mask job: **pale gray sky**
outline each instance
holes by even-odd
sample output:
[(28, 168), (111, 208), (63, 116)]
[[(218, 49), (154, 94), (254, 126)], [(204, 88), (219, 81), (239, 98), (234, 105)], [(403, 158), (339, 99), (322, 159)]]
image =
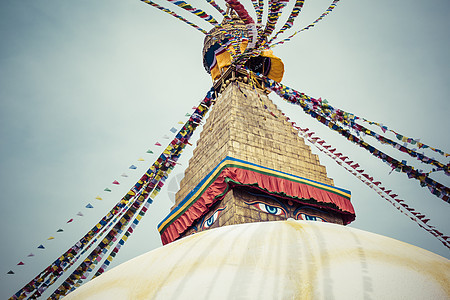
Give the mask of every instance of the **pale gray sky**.
[[(163, 137), (174, 126), (202, 99), (211, 86), (211, 80), (202, 65), (201, 51), (204, 36), (180, 21), (137, 0), (117, 1), (66, 1), (43, 0), (34, 2), (2, 1), (0, 5), (0, 31), (2, 42), (0, 48), (0, 187), (2, 195), (1, 225), (2, 229), (0, 287), (2, 299), (12, 295), (83, 235), (114, 205), (153, 162), (154, 156), (144, 153), (157, 142), (168, 143)], [(283, 59), (286, 70), (283, 83), (314, 97), (326, 98), (332, 105), (373, 121), (378, 121), (407, 136), (421, 138), (422, 142), (449, 152), (449, 86), (448, 31), (450, 21), (448, 1), (378, 1), (342, 0), (334, 11), (314, 28), (298, 35), (290, 42), (274, 49), (275, 54)], [(389, 175), (389, 167), (303, 113), (300, 108), (288, 104), (272, 93), (271, 98), (294, 121), (317, 132), (321, 137), (362, 166), (368, 174), (381, 181), (409, 204), (431, 219), (430, 224), (450, 235), (449, 206), (400, 172)], [(449, 258), (449, 250), (358, 180), (313, 148), (337, 186), (351, 190), (358, 219), (350, 226), (391, 237), (426, 249)], [(164, 188), (116, 259), (115, 265), (161, 245), (156, 226), (168, 212), (171, 204)], [(299, 29), (311, 22), (327, 8), (331, 0), (309, 0), (294, 27)], [(205, 1), (191, 0), (190, 3), (206, 10), (220, 20), (220, 16)], [(189, 146), (181, 161), (183, 166), (175, 169), (172, 174), (182, 173), (193, 149)], [(433, 177), (449, 187), (449, 179), (441, 173)], [(191, 19), (209, 31), (211, 25), (195, 17)], [(395, 157), (413, 163), (412, 158), (392, 152)], [(114, 179), (122, 183), (118, 188), (111, 185)], [(426, 154), (447, 161), (429, 150)], [(105, 186), (114, 189), (110, 194), (103, 192)], [(70, 217), (76, 219), (72, 224), (65, 224)], [(137, 170), (127, 169), (132, 164), (138, 166)], [(164, 1), (158, 1), (168, 7), (174, 7)], [(42, 243), (47, 250), (37, 250)], [(247, 9), (253, 14), (252, 6), (247, 4)], [(90, 202), (94, 209), (84, 208)], [(85, 217), (75, 216), (81, 210)], [(11, 269), (17, 274), (5, 275)], [(104, 201), (94, 200), (98, 194)], [(125, 171), (130, 177), (120, 177)], [(141, 156), (146, 162), (137, 162)], [(55, 233), (61, 227), (64, 233)], [(22, 260), (25, 266), (16, 266)], [(31, 252), (37, 256), (26, 257)]]

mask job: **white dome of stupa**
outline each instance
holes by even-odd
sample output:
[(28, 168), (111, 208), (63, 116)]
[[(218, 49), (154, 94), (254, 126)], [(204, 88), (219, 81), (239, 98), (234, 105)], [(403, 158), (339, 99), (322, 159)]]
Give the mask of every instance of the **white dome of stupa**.
[(114, 268), (75, 290), (65, 299), (378, 299), (450, 299), (450, 261), (440, 256), (420, 248), (386, 237), (360, 230), (335, 224), (292, 220), (283, 221), (254, 223), (227, 226), (197, 233), (137, 257)]

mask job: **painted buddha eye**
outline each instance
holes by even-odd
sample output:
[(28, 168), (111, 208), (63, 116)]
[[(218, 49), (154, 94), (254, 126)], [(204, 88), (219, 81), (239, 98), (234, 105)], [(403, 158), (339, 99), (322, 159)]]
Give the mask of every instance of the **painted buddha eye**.
[(277, 206), (271, 205), (266, 204), (262, 202), (250, 202), (252, 203), (245, 202), (246, 204), (251, 205), (264, 212), (270, 214), (280, 216), (285, 216), (286, 214), (285, 210), (282, 208)]
[(215, 222), (220, 214), (224, 209), (225, 208), (219, 208), (221, 209), (217, 209), (209, 218), (204, 221), (203, 228), (208, 228), (212, 226)]
[(302, 213), (300, 213), (297, 218), (298, 219), (312, 221), (327, 222), (326, 220), (320, 217), (316, 216), (309, 215)]

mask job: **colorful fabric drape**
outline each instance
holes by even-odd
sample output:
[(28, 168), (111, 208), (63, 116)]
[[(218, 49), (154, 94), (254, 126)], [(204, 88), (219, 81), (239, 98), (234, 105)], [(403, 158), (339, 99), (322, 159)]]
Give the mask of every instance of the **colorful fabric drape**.
[[(141, 195), (120, 221), (114, 227), (103, 241), (97, 247), (59, 288), (55, 291), (54, 296), (58, 298), (65, 295), (74, 285), (88, 273), (92, 271), (94, 265), (101, 260), (102, 254), (105, 249), (107, 250), (111, 247), (111, 243), (116, 239), (118, 233), (123, 232), (124, 228), (129, 224), (134, 216), (140, 216), (137, 213), (146, 198), (150, 197), (148, 203), (152, 203), (152, 199), (158, 193), (168, 175), (173, 168), (192, 134), (195, 129), (200, 123), (203, 117), (207, 112), (214, 97), (213, 90), (210, 90), (205, 98), (195, 110), (193, 114), (174, 139), (167, 147), (152, 167), (159, 170), (151, 180), (146, 183)], [(137, 217), (126, 230), (124, 237), (118, 242), (123, 244), (139, 221)], [(105, 263), (102, 267), (99, 273), (103, 272), (109, 263)], [(110, 255), (106, 260), (110, 262), (115, 257)], [(145, 214), (146, 209), (140, 211)], [(119, 252), (115, 247), (115, 253)]]
[(313, 22), (307, 26), (293, 33), (293, 34), (286, 38), (280, 41), (270, 45), (270, 47), (275, 47), (276, 45), (283, 44), (288, 41), (293, 37), (299, 33), (303, 31), (307, 30), (313, 27), (326, 16), (335, 8), (337, 4), (340, 0), (334, 0), (325, 12), (318, 18)]
[(209, 33), (195, 24), (191, 22), (179, 15), (175, 13), (170, 10), (159, 5), (150, 0), (141, 0), (141, 1), (150, 5), (169, 14), (178, 19), (184, 22), (194, 28), (205, 34)]
[(269, 8), (268, 17), (265, 28), (259, 36), (259, 39), (257, 44), (257, 48), (265, 44), (267, 38), (271, 35), (275, 28), (277, 22), (282, 13), (282, 9), (287, 5), (288, 0), (269, 0)]
[(226, 3), (234, 10), (245, 24), (250, 24), (254, 23), (254, 21), (245, 8), (238, 0), (225, 0)]
[(232, 186), (245, 186), (252, 189), (286, 198), (320, 208), (330, 210), (338, 214), (343, 218), (344, 224), (348, 224), (355, 219), (355, 213), (350, 200), (351, 195), (349, 191), (329, 185), (261, 166), (231, 157), (226, 157), (180, 202), (158, 226), (163, 244), (167, 244), (177, 238), (196, 220), (202, 216), (213, 204), (222, 199)]
[(447, 153), (441, 150), (420, 142), (420, 139), (411, 138), (404, 135), (395, 131), (380, 123), (376, 122), (370, 121), (364, 118), (360, 118), (356, 116), (355, 115), (356, 119), (360, 119), (364, 122), (366, 122), (370, 124), (371, 125), (375, 125), (379, 127), (383, 132), (387, 132), (388, 131), (394, 134), (398, 140), (412, 145), (416, 145), (419, 149), (423, 149), (427, 148), (443, 156), (448, 157), (450, 156), (450, 154)]
[(312, 98), (285, 86), (272, 80), (267, 78), (263, 78), (266, 87), (278, 94), (282, 98), (291, 103), (296, 104), (301, 106), (305, 112), (331, 129), (337, 132), (349, 140), (370, 152), (374, 156), (389, 164), (392, 168), (404, 173), (410, 178), (414, 178), (418, 180), (422, 186), (427, 186), (431, 193), (439, 198), (443, 199), (445, 202), (449, 202), (450, 188), (443, 185), (430, 178), (428, 175), (408, 165), (403, 161), (401, 162), (395, 159), (367, 143), (361, 138), (355, 136), (337, 124), (325, 115), (307, 105), (306, 98), (311, 99)]
[[(300, 97), (304, 100), (306, 104), (309, 108), (341, 125), (348, 128), (356, 131), (358, 135), (367, 135), (372, 137), (383, 144), (387, 144), (400, 151), (407, 154), (423, 163), (432, 165), (437, 167), (437, 170), (444, 170), (446, 175), (450, 175), (449, 169), (449, 165), (446, 165), (432, 158), (427, 157), (425, 154), (419, 153), (414, 150), (401, 145), (392, 140), (374, 132), (357, 123), (356, 120), (365, 120), (355, 115), (333, 107), (325, 100), (320, 99), (315, 99), (304, 94), (300, 93)], [(283, 85), (281, 92), (291, 98), (293, 91)]]
[[(295, 123), (291, 122), (293, 127), (297, 129), (299, 133), (302, 137), (313, 145), (320, 151), (332, 158), (335, 162), (357, 178), (373, 190), (381, 197), (391, 203), (394, 207), (413, 221), (420, 227), (435, 237), (445, 246), (450, 249), (450, 237), (445, 235), (434, 227), (428, 223), (429, 219), (425, 215), (421, 214), (405, 203), (405, 201), (397, 198), (397, 195), (392, 192), (392, 190), (387, 190), (380, 181), (376, 180), (365, 171), (362, 172), (356, 168), (356, 164), (352, 165), (355, 161), (346, 161), (350, 158), (346, 155), (344, 156), (341, 152), (337, 152), (336, 148), (329, 145), (324, 145), (326, 142), (319, 137), (315, 136), (313, 132), (308, 133), (309, 129), (307, 128), (303, 129), (295, 125)], [(290, 122), (290, 118), (286, 117), (287, 121)]]
[(252, 0), (252, 3), (256, 13), (257, 17), (257, 23), (260, 24), (262, 23), (263, 8), (263, 4), (264, 4), (263, 0)]
[(206, 0), (206, 2), (207, 2), (223, 15), (224, 17), (226, 16), (226, 12), (218, 6), (214, 0)]
[[(89, 249), (94, 243), (90, 243), (94, 238), (98, 237), (101, 230), (105, 230), (114, 225), (100, 243), (87, 257), (81, 264), (54, 293), (55, 299), (63, 296), (74, 287), (77, 281), (85, 277), (88, 273), (93, 271), (91, 267), (100, 260), (104, 254), (103, 250), (116, 241), (119, 234), (123, 231), (140, 209), (147, 198), (155, 196), (163, 185), (167, 175), (174, 166), (197, 126), (207, 112), (215, 96), (212, 88), (180, 131), (155, 162), (149, 169), (112, 210), (98, 223), (79, 241), (25, 286), (9, 299), (22, 299), (28, 297), (33, 300), (38, 297), (63, 274), (65, 270), (73, 264), (80, 255)], [(123, 207), (125, 211), (120, 218), (113, 218), (121, 213)]]
[(202, 10), (193, 7), (189, 4), (184, 1), (176, 0), (167, 0), (167, 1), (172, 3), (177, 6), (203, 19), (211, 24), (215, 26), (218, 26), (219, 24), (213, 17)]
[(281, 29), (269, 40), (268, 44), (271, 44), (272, 41), (276, 39), (278, 35), (284, 32), (288, 29), (289, 29), (293, 26), (295, 18), (298, 16), (301, 11), (303, 7), (304, 3), (305, 0), (297, 0), (292, 10), (290, 15), (285, 23)]
[[(434, 165), (440, 170), (444, 170), (447, 175), (450, 175), (449, 170), (449, 166), (442, 163), (432, 158), (430, 158), (425, 155), (401, 145), (394, 141), (372, 131), (356, 122), (358, 120), (365, 120), (365, 119), (348, 112), (335, 108), (329, 104), (327, 100), (317, 99), (301, 94), (302, 99), (304, 100), (309, 108), (330, 119), (344, 127), (356, 131), (358, 135), (367, 135), (372, 137), (383, 144), (387, 144), (398, 150), (407, 154), (423, 163)], [(288, 88), (283, 86), (283, 93), (290, 94), (293, 92)]]

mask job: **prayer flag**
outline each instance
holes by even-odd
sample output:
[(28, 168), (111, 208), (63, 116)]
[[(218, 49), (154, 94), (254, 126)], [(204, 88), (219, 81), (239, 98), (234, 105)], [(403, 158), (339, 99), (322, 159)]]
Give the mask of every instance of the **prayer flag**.
[(23, 265), (25, 264), (21, 261), (16, 265)]
[(69, 220), (68, 219), (67, 223), (71, 223), (73, 220), (73, 218)]
[(177, 131), (177, 129), (173, 127), (169, 130), (173, 133), (176, 133)]
[(133, 165), (132, 165), (128, 168), (131, 169), (137, 169), (137, 167)]
[(38, 249), (45, 249), (45, 248), (42, 244), (38, 246)]
[(8, 274), (16, 274), (11, 270), (6, 273)]
[(154, 152), (153, 151), (149, 149), (149, 151), (148, 149), (146, 153), (153, 154)]
[(96, 197), (94, 198), (98, 200), (103, 200), (100, 196), (98, 196)]
[(86, 206), (86, 208), (93, 208), (93, 207), (89, 202)]
[(52, 236), (47, 239), (47, 240), (51, 240), (56, 239)]
[(158, 142), (156, 142), (155, 145), (158, 146), (163, 146)]
[(116, 180), (115, 179), (112, 183), (112, 184), (119, 185), (120, 183)]

